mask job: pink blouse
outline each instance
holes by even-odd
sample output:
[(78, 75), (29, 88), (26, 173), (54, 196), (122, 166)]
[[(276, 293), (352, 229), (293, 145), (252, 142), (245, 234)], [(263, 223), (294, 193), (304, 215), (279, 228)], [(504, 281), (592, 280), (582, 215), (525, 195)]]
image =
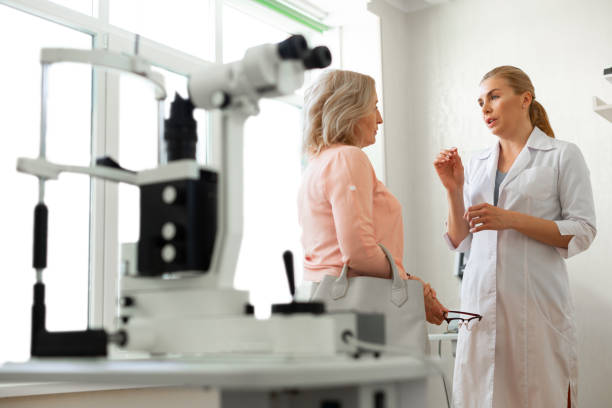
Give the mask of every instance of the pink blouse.
[(402, 262), (403, 254), (403, 224), (400, 203), (376, 177), (374, 170), (366, 154), (359, 147), (344, 145), (333, 145), (311, 158), (303, 176), (298, 198), (298, 212), (299, 222), (302, 228), (302, 243), (304, 250), (304, 280), (319, 282), (326, 275), (339, 276), (345, 262), (349, 265), (349, 276), (364, 275), (390, 278), (390, 267), (384, 253), (377, 243), (382, 243), (391, 253), (403, 278), (407, 278)]

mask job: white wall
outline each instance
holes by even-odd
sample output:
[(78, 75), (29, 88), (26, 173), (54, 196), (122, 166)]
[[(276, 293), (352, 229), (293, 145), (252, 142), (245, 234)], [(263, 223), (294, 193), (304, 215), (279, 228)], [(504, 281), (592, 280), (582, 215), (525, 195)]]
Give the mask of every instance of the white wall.
[[(345, 16), (339, 24), (341, 46), (340, 65), (342, 69), (356, 71), (371, 76), (376, 81), (376, 89), (382, 114), (384, 114), (381, 63), (380, 18), (369, 12), (366, 7), (366, 2), (361, 4), (353, 4), (351, 9), (343, 12)], [(376, 143), (364, 149), (374, 167), (377, 177), (384, 182), (386, 181), (385, 156), (384, 158), (385, 144), (384, 136), (385, 128), (384, 122), (376, 136)]]
[[(408, 87), (407, 79), (410, 66), (406, 63), (404, 41), (407, 36), (406, 23), (406, 15), (381, 0), (369, 3), (369, 10), (380, 17), (380, 31), (383, 87), (382, 106), (382, 112), (384, 123), (384, 133), (391, 136), (385, 139), (385, 183), (401, 202), (403, 210), (405, 228), (409, 224), (411, 185), (413, 179), (405, 176), (412, 173), (411, 160), (407, 159), (411, 148), (409, 139), (405, 130), (406, 123), (410, 123), (408, 104), (404, 102)], [(405, 252), (404, 261), (405, 268), (413, 269), (412, 256)], [(411, 234), (405, 234), (405, 248), (413, 248)], [(395, 151), (397, 154), (388, 154)]]
[(484, 73), (498, 65), (515, 65), (528, 72), (535, 86), (537, 99), (547, 108), (552, 126), (558, 138), (576, 143), (581, 149), (590, 167), (597, 213), (598, 236), (588, 251), (568, 261), (572, 291), (576, 308), (579, 345), (579, 406), (603, 407), (612, 401), (612, 387), (608, 386), (612, 373), (612, 349), (606, 347), (612, 335), (612, 327), (606, 316), (612, 315), (612, 269), (608, 255), (612, 242), (612, 183), (611, 179), (612, 125), (592, 111), (591, 98), (595, 94), (612, 103), (612, 85), (602, 79), (603, 68), (612, 66), (612, 2), (605, 0), (574, 1), (564, 0), (461, 0), (409, 14), (402, 13), (379, 0), (369, 7), (381, 16), (382, 34), (383, 75), (385, 98), (387, 181), (404, 206), (406, 241), (406, 263), (414, 273), (429, 281), (447, 307), (459, 306), (459, 282), (451, 275), (454, 258), (441, 240), (447, 208), (444, 193), (431, 164), (439, 149), (457, 145), (466, 160), (474, 150), (486, 147), (495, 142), (482, 123), (476, 101), (479, 81)]

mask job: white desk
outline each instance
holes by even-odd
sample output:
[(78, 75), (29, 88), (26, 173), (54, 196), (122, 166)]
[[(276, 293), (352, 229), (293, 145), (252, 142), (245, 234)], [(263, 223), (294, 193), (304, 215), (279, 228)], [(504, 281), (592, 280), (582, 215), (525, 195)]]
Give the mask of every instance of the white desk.
[[(426, 378), (434, 374), (430, 368), (410, 357), (384, 357), (377, 359), (366, 357), (356, 360), (348, 357), (288, 359), (270, 356), (229, 356), (225, 357), (201, 357), (196, 359), (124, 360), (90, 359), (38, 359), (23, 363), (7, 363), (0, 367), (0, 383), (61, 382), (104, 388), (105, 383), (111, 388), (120, 383), (120, 388), (140, 386), (145, 387), (185, 387), (192, 388), (212, 387), (219, 392), (218, 404), (206, 405), (222, 408), (244, 406), (247, 401), (249, 407), (268, 407), (273, 403), (280, 407), (375, 407), (374, 400), (384, 398), (387, 407), (422, 407), (426, 405)], [(96, 406), (89, 396), (86, 403), (90, 406)], [(149, 408), (156, 406), (154, 401), (150, 401)], [(113, 406), (122, 406), (117, 402)]]

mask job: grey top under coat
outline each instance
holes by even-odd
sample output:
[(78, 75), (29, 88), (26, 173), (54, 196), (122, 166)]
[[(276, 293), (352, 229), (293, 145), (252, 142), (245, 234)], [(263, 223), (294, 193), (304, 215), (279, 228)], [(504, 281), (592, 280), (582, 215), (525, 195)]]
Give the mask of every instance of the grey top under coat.
[(507, 174), (497, 170), (496, 173), (495, 183), (494, 196), (494, 205), (497, 206), (499, 193), (499, 188), (504, 179)]

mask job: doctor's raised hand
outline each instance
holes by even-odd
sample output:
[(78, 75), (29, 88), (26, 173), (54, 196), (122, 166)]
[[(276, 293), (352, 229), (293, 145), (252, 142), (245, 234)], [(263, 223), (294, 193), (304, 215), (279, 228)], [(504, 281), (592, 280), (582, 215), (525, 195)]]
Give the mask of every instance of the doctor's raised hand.
[(447, 197), (449, 204), (448, 229), (448, 236), (453, 245), (457, 247), (469, 233), (469, 229), (468, 225), (465, 221), (465, 216), (458, 216), (465, 213), (464, 200), (464, 169), (460, 155), (458, 153), (457, 148), (453, 148), (440, 151), (433, 163), (435, 169), (443, 185), (447, 191)]
[(461, 159), (457, 151), (457, 148), (453, 147), (454, 148), (442, 150), (435, 159), (433, 163), (437, 173), (444, 187), (450, 192), (455, 192), (458, 190), (463, 189), (464, 179), (464, 170)]

